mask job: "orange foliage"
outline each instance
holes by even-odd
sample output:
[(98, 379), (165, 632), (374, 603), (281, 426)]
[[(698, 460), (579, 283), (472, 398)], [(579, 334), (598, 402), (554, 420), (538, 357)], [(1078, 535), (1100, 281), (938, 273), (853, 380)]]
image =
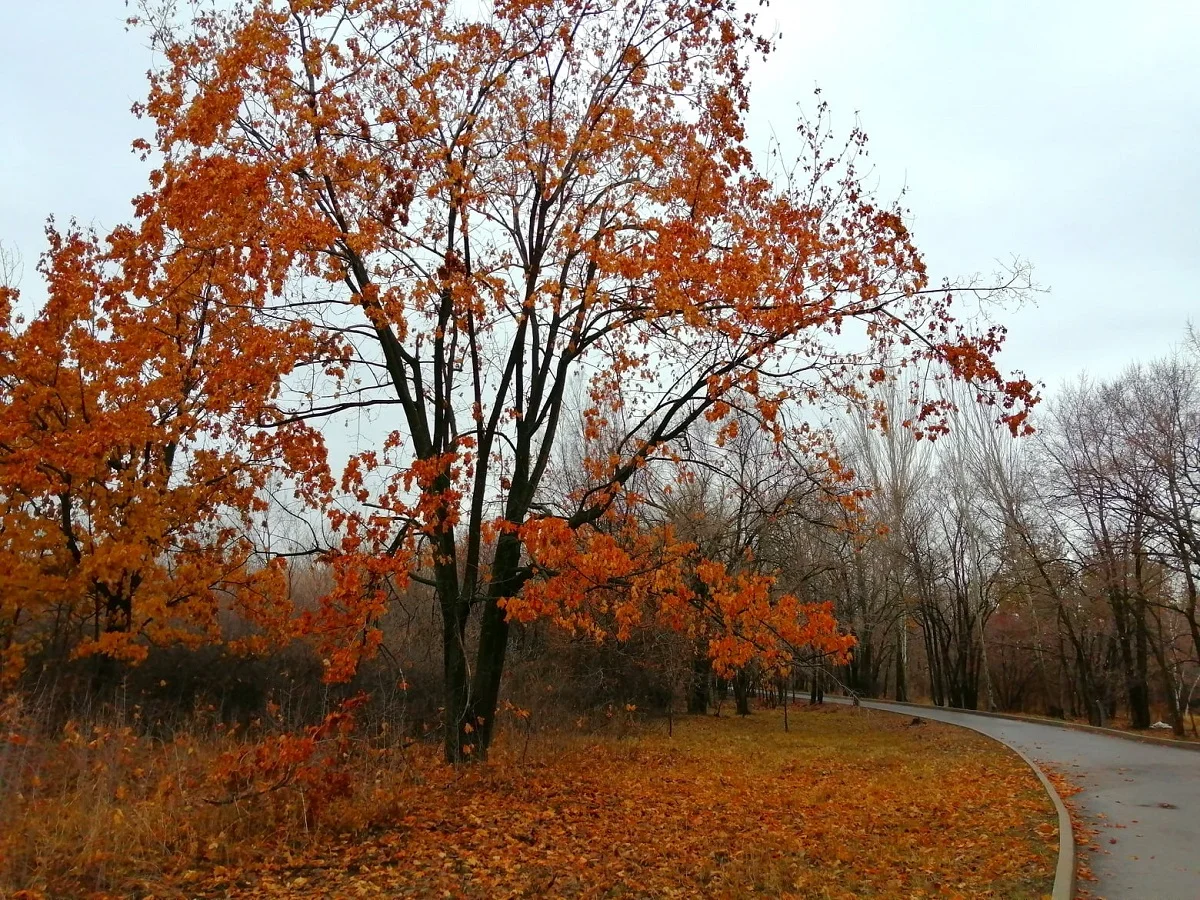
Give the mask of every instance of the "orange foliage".
[(272, 449), (248, 439), (248, 431), (289, 364), (264, 352), (260, 364), (237, 369), (226, 362), (240, 353), (258, 353), (256, 342), (286, 341), (299, 351), (302, 340), (247, 327), (249, 312), (217, 299), (216, 268), (187, 254), (169, 255), (140, 268), (128, 254), (133, 235), (121, 228), (104, 240), (74, 228), (64, 233), (48, 227), (50, 247), (39, 266), (50, 296), (28, 323), (13, 315), (16, 291), (0, 292), (0, 566), (6, 576), (0, 599), (3, 675), (10, 680), (45, 634), (44, 622), (57, 621), (57, 637), (82, 654), (100, 653), (136, 662), (146, 654), (146, 643), (201, 642), (218, 638), (217, 615), (222, 605), (238, 609), (251, 623), (278, 627), (284, 594), (280, 561), (256, 559), (250, 533), (266, 506), (259, 492), (275, 468)]
[(297, 734), (284, 733), (224, 754), (218, 759), (209, 777), (225, 794), (209, 802), (237, 804), (249, 801), (286, 789), (297, 790), (301, 795), (305, 822), (315, 824), (326, 804), (333, 799), (349, 795), (352, 791), (352, 777), (346, 766), (350, 750), (349, 737), (354, 728), (354, 711), (367, 699), (361, 695), (342, 703), (338, 710), (326, 716), (322, 722)]

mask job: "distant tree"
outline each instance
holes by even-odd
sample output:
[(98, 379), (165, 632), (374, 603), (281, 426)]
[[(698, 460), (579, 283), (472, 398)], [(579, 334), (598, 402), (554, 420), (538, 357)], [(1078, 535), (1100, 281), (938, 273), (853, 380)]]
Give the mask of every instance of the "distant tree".
[[(687, 627), (695, 642), (690, 712), (703, 713), (707, 707), (711, 668), (710, 643), (731, 630), (747, 632), (724, 618), (727, 609), (711, 601), (698, 565), (718, 561), (728, 573), (747, 579), (770, 578), (774, 592), (806, 596), (805, 582), (829, 563), (806, 552), (806, 532), (812, 529), (836, 530), (842, 523), (842, 504), (856, 509), (861, 497), (833, 471), (826, 439), (815, 431), (809, 437), (808, 455), (797, 458), (793, 447), (779, 444), (751, 418), (740, 413), (729, 420), (739, 424), (736, 433), (714, 428), (693, 430), (670, 473), (675, 482), (656, 490), (653, 507), (642, 514), (652, 522), (670, 527), (678, 538), (689, 545), (697, 618)], [(733, 671), (731, 681), (739, 714), (750, 714), (750, 690), (758, 680), (773, 682), (790, 676), (798, 667), (819, 665), (825, 654), (820, 648), (795, 647), (764, 641), (748, 665)]]

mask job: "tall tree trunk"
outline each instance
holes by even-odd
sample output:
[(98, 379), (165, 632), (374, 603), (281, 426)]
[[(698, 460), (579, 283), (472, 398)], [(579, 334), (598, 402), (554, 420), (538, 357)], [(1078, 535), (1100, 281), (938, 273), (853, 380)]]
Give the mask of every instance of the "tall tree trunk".
[(978, 617), (978, 627), (980, 642), (980, 666), (987, 704), (987, 711), (995, 711), (997, 705), (994, 693), (991, 670), (987, 652), (987, 644), (985, 615), (982, 611)]
[(499, 606), (496, 598), (489, 597), (483, 611), (475, 674), (470, 705), (470, 718), (478, 739), (478, 758), (485, 759), (495, 732), (495, 722), (510, 630), (505, 613)]
[[(1144, 609), (1135, 610), (1128, 595), (1124, 590), (1115, 587), (1110, 589), (1109, 604), (1112, 611), (1131, 726), (1137, 729), (1147, 729), (1151, 723), (1147, 674), (1146, 643)], [(1138, 606), (1144, 606), (1139, 600)]]
[(1157, 628), (1157, 640), (1153, 642), (1155, 658), (1160, 670), (1165, 701), (1168, 708), (1168, 715), (1173, 732), (1176, 736), (1183, 737), (1185, 733), (1184, 718), (1177, 684), (1168, 657), (1168, 641), (1163, 631), (1161, 618), (1156, 615), (1155, 620)]
[(1135, 609), (1135, 632), (1134, 636), (1135, 648), (1134, 662), (1135, 679), (1134, 690), (1130, 697), (1130, 712), (1135, 728), (1148, 728), (1151, 723), (1149, 676), (1149, 624), (1147, 620), (1148, 605), (1146, 597), (1141, 585), (1141, 560), (1140, 555), (1137, 562), (1139, 583)]
[(810, 705), (823, 704), (824, 700), (823, 687), (823, 669), (819, 668), (813, 672), (810, 695)]
[(470, 757), (463, 747), (473, 746), (474, 740), (467, 730), (469, 694), (465, 641), (466, 616), (462, 614), (457, 596), (442, 600), (443, 638), (443, 672), (445, 699), (445, 716), (444, 755), (448, 763), (459, 763)]

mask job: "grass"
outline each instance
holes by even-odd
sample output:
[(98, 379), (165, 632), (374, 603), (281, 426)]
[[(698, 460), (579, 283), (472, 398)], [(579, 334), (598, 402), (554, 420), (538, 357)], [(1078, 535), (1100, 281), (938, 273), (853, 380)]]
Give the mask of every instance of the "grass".
[(676, 722), (673, 736), (655, 722), (623, 735), (537, 734), (527, 748), (519, 734), (495, 749), (489, 764), (453, 770), (438, 763), (434, 747), (363, 746), (353, 757), (350, 795), (331, 802), (316, 822), (289, 788), (244, 804), (215, 806), (203, 800), (214, 789), (202, 776), (216, 752), (206, 745), (117, 748), (106, 742), (73, 762), (81, 777), (1, 806), (0, 894), (26, 888), (26, 896), (219, 897), (797, 897), (1040, 897), (1050, 892), (1057, 840), (1053, 810), (1035, 778), (1013, 754), (977, 735), (935, 723), (909, 725), (910, 717), (839, 707), (793, 709), (787, 734), (779, 712), (759, 711), (749, 718), (691, 718)]

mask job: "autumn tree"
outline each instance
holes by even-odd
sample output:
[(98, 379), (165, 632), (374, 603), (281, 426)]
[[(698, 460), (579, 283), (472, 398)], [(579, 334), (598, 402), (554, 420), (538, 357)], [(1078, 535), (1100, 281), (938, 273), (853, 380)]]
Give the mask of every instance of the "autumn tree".
[(1144, 365), (1132, 365), (1109, 387), (1108, 397), (1116, 409), (1121, 453), (1106, 466), (1114, 489), (1124, 503), (1145, 519), (1149, 550), (1154, 557), (1173, 573), (1179, 590), (1175, 611), (1182, 615), (1190, 642), (1190, 657), (1200, 663), (1200, 621), (1197, 602), (1200, 573), (1200, 379), (1200, 359), (1194, 351), (1177, 353)]
[(201, 255), (169, 252), (149, 261), (132, 250), (133, 232), (122, 228), (103, 238), (75, 227), (64, 231), (48, 226), (49, 247), (38, 267), (48, 299), (26, 322), (18, 312), (20, 300), (15, 285), (0, 289), (0, 568), (5, 574), (1, 635), (5, 681), (15, 678), (29, 653), (43, 651), (97, 656), (99, 674), (113, 669), (105, 660), (141, 661), (150, 645), (218, 640), (220, 609), (236, 609), (263, 634), (287, 624), (279, 605), (280, 566), (259, 556), (251, 536), (265, 506), (260, 489), (275, 468), (272, 448), (243, 439), (281, 375), (268, 354), (254, 371), (225, 372), (222, 361), (237, 352), (256, 353), (255, 340), (272, 341), (272, 328), (243, 329), (246, 314), (225, 294), (215, 299), (220, 273)]
[[(803, 455), (797, 455), (798, 442), (777, 443), (752, 417), (738, 412), (722, 425), (693, 429), (678, 451), (678, 464), (672, 467), (670, 482), (653, 491), (654, 504), (642, 514), (668, 525), (692, 548), (695, 605), (701, 614), (688, 628), (696, 643), (688, 711), (701, 714), (707, 710), (711, 663), (707, 643), (709, 636), (730, 630), (719, 605), (706, 606), (705, 583), (695, 567), (706, 562), (719, 562), (726, 572), (746, 578), (770, 578), (776, 591), (811, 600), (829, 600), (827, 595), (809, 590), (809, 581), (829, 564), (822, 554), (811, 554), (812, 530), (842, 531), (846, 509), (857, 510), (861, 498), (830, 453), (830, 436), (817, 428), (810, 431)], [(739, 714), (748, 714), (750, 688), (759, 675), (778, 682), (802, 667), (818, 667), (826, 655), (818, 649), (794, 647), (781, 655), (760, 652), (749, 666), (736, 670), (731, 679)]]
[(1195, 574), (1190, 539), (1194, 521), (1194, 469), (1195, 374), (1185, 359), (1177, 357), (1127, 369), (1121, 377), (1105, 382), (1083, 381), (1065, 393), (1057, 405), (1047, 449), (1061, 483), (1064, 508), (1072, 513), (1066, 529), (1073, 540), (1082, 575), (1080, 587), (1106, 604), (1112, 669), (1118, 672), (1133, 727), (1150, 726), (1151, 664), (1155, 664), (1169, 718), (1178, 733), (1183, 732), (1178, 681), (1179, 644), (1188, 648), (1183, 655), (1195, 659)]
[(838, 614), (857, 637), (856, 651), (847, 672), (848, 687), (867, 696), (876, 696), (894, 673), (895, 699), (907, 701), (908, 629), (917, 592), (912, 538), (925, 536), (927, 524), (924, 520), (934, 472), (934, 442), (912, 440), (901, 424), (917, 412), (903, 386), (892, 382), (875, 386), (873, 406), (857, 408), (843, 423), (839, 435), (846, 464), (854, 470), (857, 485), (870, 495), (862, 510), (870, 527), (859, 531), (858, 539), (840, 546), (838, 576), (831, 588), (838, 601)]
[[(841, 618), (860, 638), (846, 676), (854, 684), (863, 662), (872, 657), (872, 631), (857, 626), (889, 581), (902, 585), (903, 603), (880, 602), (878, 615), (915, 615), (924, 638), (922, 686), (936, 702), (970, 706), (981, 691), (1003, 708), (1019, 710), (1039, 701), (1048, 714), (1082, 716), (1100, 725), (1125, 712), (1132, 727), (1150, 727), (1158, 704), (1177, 732), (1182, 732), (1185, 695), (1195, 678), (1194, 577), (1188, 543), (1193, 516), (1195, 391), (1194, 361), (1183, 353), (1128, 368), (1118, 377), (1100, 381), (1084, 379), (1061, 390), (1042, 420), (1035, 440), (1015, 443), (985, 408), (960, 400), (951, 416), (952, 434), (933, 443), (897, 442), (891, 431), (864, 417), (851, 421), (849, 461), (872, 491), (865, 512), (879, 527), (844, 564), (848, 585), (831, 585)], [(880, 391), (890, 421), (905, 416), (908, 407), (885, 388)], [(905, 459), (919, 454), (925, 465), (909, 466)]]
[[(667, 529), (639, 533), (625, 512), (639, 501), (628, 485), (641, 468), (678, 459), (678, 441), (698, 422), (726, 423), (735, 403), (780, 445), (804, 440), (806, 411), (824, 402), (866, 403), (861, 384), (928, 361), (944, 363), (951, 378), (966, 379), (1014, 432), (1024, 429), (1030, 383), (1004, 380), (991, 360), (1004, 335), (997, 328), (975, 336), (954, 322), (948, 292), (932, 288), (898, 209), (874, 202), (854, 168), (864, 137), (832, 145), (825, 116), (800, 124), (801, 159), (777, 178), (764, 175), (745, 142), (749, 59), (772, 48), (733, 0), (499, 0), (470, 7), (443, 0), (245, 0), (180, 19), (153, 7), (142, 17), (165, 60), (140, 111), (155, 124), (153, 185), (137, 202), (139, 258), (173, 247), (213, 260), (223, 279), (212, 295), (243, 310), (250, 353), (229, 353), (220, 366), (232, 382), (261, 365), (288, 377), (257, 415), (263, 429), (289, 430), (277, 447), (308, 441), (296, 457), (298, 490), (325, 509), (341, 543), (327, 555), (339, 583), (304, 626), (327, 642), (328, 676), (342, 677), (379, 641), (375, 623), (394, 584), (417, 579), (435, 588), (443, 622), (447, 759), (483, 755), (491, 741), (511, 622), (545, 616), (587, 628), (589, 602), (628, 603), (627, 619), (651, 596), (668, 620), (685, 621), (697, 598), (682, 577), (681, 548)], [(769, 635), (794, 643), (832, 640), (826, 621), (795, 600), (774, 596), (769, 580), (743, 579), (714, 561), (701, 568), (707, 591), (756, 637), (735, 630), (709, 643), (716, 665), (738, 665)], [(595, 485), (552, 512), (539, 499), (574, 383), (586, 386), (588, 429), (620, 425), (612, 451), (586, 462)], [(336, 488), (324, 483), (324, 460), (306, 427), (332, 433), (339, 416), (364, 409), (376, 415), (379, 436), (366, 451), (352, 453)], [(949, 402), (934, 395), (920, 406), (911, 428), (937, 434)], [(323, 353), (280, 361), (297, 333), (314, 337)], [(266, 345), (262, 329), (287, 337)]]

